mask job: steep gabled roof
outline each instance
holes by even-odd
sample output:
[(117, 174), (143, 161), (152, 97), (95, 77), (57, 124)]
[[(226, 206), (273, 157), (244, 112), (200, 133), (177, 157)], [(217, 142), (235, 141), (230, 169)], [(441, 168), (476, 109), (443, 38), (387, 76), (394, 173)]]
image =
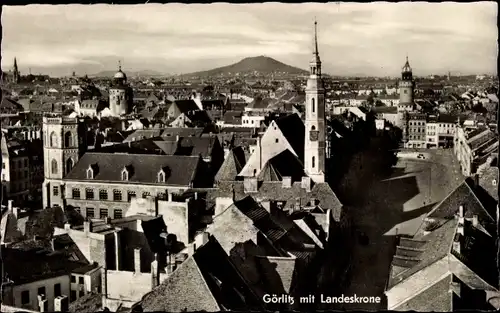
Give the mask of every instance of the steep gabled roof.
[(478, 198), (473, 190), (473, 183), (471, 179), (467, 179), (454, 190), (433, 209), (428, 213), (427, 217), (431, 218), (448, 219), (452, 218), (458, 211), (460, 206), (463, 206), (465, 217), (470, 218), (477, 214), (479, 218), (491, 222), (495, 221), (493, 212), (488, 212)]
[(299, 159), (289, 150), (285, 150), (271, 159), (266, 163), (264, 167), (259, 174), (259, 180), (266, 181), (282, 181), (282, 177), (291, 177), (293, 181), (300, 181), (303, 176), (306, 176), (304, 170), (303, 166)]
[(241, 147), (237, 147), (231, 150), (230, 150), (223, 163), (217, 173), (214, 180), (218, 182), (223, 181), (235, 181), (236, 177), (246, 163), (246, 159), (244, 151)]
[(199, 311), (215, 312), (222, 310), (243, 310), (262, 309), (261, 302), (252, 292), (243, 278), (215, 238), (210, 236), (209, 242), (198, 249), (195, 254), (184, 261), (165, 281), (152, 291), (144, 296), (140, 303), (143, 311), (158, 311), (175, 312), (186, 311), (190, 312)]
[(304, 154), (305, 134), (305, 127), (303, 122), (297, 114), (291, 114), (286, 116), (278, 118), (275, 122), (278, 127), (291, 146), (297, 154), (299, 158), (299, 160), (303, 161)]

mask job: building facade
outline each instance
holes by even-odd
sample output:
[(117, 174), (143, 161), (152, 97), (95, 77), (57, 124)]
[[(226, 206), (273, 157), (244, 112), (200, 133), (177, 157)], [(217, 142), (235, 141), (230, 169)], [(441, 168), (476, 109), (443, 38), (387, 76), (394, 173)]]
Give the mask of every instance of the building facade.
[(13, 200), (17, 205), (27, 199), (30, 192), (30, 160), (28, 150), (16, 140), (8, 140), (3, 133), (1, 139), (2, 163), (1, 177), (3, 198), (4, 201)]
[(318, 50), (317, 33), (317, 22), (315, 22), (314, 45), (313, 58), (310, 63), (310, 75), (307, 82), (306, 91), (305, 138), (304, 163), (304, 167), (307, 174), (315, 183), (320, 183), (325, 181), (326, 163), (326, 150), (325, 91), (321, 74), (321, 63)]
[(426, 120), (427, 118), (425, 114), (417, 113), (406, 113), (407, 133), (407, 140), (405, 144), (405, 148), (426, 148), (426, 135), (427, 137)]

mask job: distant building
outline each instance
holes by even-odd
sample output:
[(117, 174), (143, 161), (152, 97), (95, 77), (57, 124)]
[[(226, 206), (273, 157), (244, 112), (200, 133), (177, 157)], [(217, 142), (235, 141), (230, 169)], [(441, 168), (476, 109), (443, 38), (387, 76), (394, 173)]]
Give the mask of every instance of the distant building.
[(16, 204), (22, 203), (27, 198), (30, 193), (30, 157), (28, 149), (17, 140), (10, 140), (2, 133), (1, 140), (2, 164), (1, 176), (3, 201), (14, 200)]
[(109, 90), (109, 108), (113, 116), (118, 116), (125, 115), (130, 113), (133, 100), (133, 93), (132, 88), (129, 87), (127, 83), (127, 77), (125, 73), (121, 69), (121, 65), (119, 65), (119, 71), (114, 75), (112, 87)]

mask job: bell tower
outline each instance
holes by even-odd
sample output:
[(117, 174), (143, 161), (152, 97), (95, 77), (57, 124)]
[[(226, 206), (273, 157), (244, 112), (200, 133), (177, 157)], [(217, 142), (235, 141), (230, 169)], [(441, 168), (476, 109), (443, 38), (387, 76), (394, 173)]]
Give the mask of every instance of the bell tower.
[(304, 164), (306, 174), (316, 183), (320, 183), (325, 181), (325, 171), (326, 165), (325, 156), (326, 150), (325, 107), (325, 91), (321, 75), (321, 62), (318, 50), (317, 31), (317, 23), (315, 20), (314, 29), (313, 58), (310, 62), (310, 75), (307, 82), (306, 90), (305, 139)]
[(44, 206), (48, 207), (57, 204), (64, 208), (63, 198), (64, 190), (63, 179), (72, 169), (83, 153), (85, 148), (84, 137), (82, 133), (84, 132), (83, 125), (79, 122), (77, 118), (59, 117), (43, 117), (43, 139), (44, 161), (44, 171), (43, 198)]

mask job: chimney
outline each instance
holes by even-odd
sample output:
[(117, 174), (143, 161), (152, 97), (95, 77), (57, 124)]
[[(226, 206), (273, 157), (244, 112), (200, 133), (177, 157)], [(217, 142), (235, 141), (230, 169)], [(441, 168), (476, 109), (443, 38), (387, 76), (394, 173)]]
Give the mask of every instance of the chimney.
[(194, 200), (198, 200), (198, 192), (195, 192), (194, 195)]
[(51, 240), (51, 247), (52, 251), (55, 251), (55, 240), (53, 237)]
[(92, 232), (92, 221), (90, 220), (88, 220), (83, 223), (84, 228), (84, 232), (87, 233), (88, 233)]
[(453, 247), (452, 247), (454, 251), (460, 254), (461, 252), (461, 250), (460, 237), (459, 238), (455, 238), (455, 240), (453, 242)]
[(462, 205), (460, 205), (459, 208), (458, 216), (462, 218), (464, 217), (464, 209)]
[(8, 211), (12, 213), (13, 211), (13, 200), (8, 200)]
[(474, 188), (477, 188), (479, 185), (479, 174), (475, 173), (477, 174), (474, 174), (472, 178), (473, 178), (474, 186)]
[(140, 248), (136, 248), (135, 250), (134, 248), (134, 263), (135, 273), (137, 274), (141, 273), (141, 250)]
[(44, 295), (43, 297), (39, 295), (38, 298), (39, 313), (40, 312), (48, 312), (48, 303), (47, 298), (46, 300)]
[(311, 178), (306, 176), (303, 176), (301, 182), (301, 187), (307, 191), (305, 192), (310, 192), (311, 190)]
[(282, 179), (282, 187), (285, 188), (291, 188), (292, 186), (292, 178), (289, 176), (284, 176)]
[(478, 227), (478, 217), (477, 215), (473, 215), (472, 221), (472, 225), (475, 227)]
[(160, 275), (158, 263), (157, 258), (157, 253), (155, 253), (154, 256), (154, 260), (151, 264), (151, 277), (152, 281), (151, 285), (151, 289), (153, 289), (159, 285), (160, 283)]
[(168, 200), (168, 202), (172, 202), (172, 193), (171, 192), (167, 192)]
[(299, 197), (297, 197), (294, 205), (294, 210), (296, 211), (300, 211), (301, 207), (301, 198)]
[(17, 218), (16, 219), (18, 218), (20, 208), (18, 207), (13, 207), (12, 210), (13, 215)]
[(67, 230), (67, 231), (71, 229), (71, 224), (67, 223), (64, 224), (64, 229)]
[(114, 233), (115, 245), (115, 266), (117, 271), (121, 270), (121, 240), (119, 231), (115, 231)]

